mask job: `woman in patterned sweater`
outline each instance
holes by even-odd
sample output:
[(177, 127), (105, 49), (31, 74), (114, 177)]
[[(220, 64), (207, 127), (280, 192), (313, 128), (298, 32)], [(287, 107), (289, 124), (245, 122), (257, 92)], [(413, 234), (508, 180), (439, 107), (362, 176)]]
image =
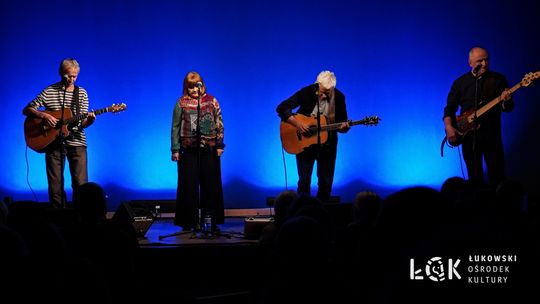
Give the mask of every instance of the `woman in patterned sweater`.
[(218, 230), (217, 224), (222, 224), (224, 220), (224, 211), (220, 157), (224, 150), (224, 128), (220, 105), (216, 98), (206, 92), (206, 87), (202, 78), (197, 72), (190, 72), (184, 77), (183, 88), (183, 95), (176, 102), (173, 113), (171, 133), (171, 144), (172, 160), (178, 163), (178, 178), (176, 211), (174, 224), (186, 230), (196, 229), (201, 222), (201, 218), (210, 215), (212, 219), (212, 230)]

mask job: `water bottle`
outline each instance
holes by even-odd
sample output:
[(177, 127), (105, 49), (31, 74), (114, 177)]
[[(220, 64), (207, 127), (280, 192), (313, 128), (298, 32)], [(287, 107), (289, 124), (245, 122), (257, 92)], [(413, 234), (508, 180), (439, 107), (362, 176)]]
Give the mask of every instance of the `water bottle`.
[(155, 207), (153, 208), (155, 208), (154, 212), (155, 214), (155, 218), (160, 218), (161, 216), (160, 205), (155, 205)]
[(208, 214), (205, 214), (203, 225), (203, 231), (207, 232), (211, 232), (212, 223), (212, 219), (211, 214), (207, 213)]

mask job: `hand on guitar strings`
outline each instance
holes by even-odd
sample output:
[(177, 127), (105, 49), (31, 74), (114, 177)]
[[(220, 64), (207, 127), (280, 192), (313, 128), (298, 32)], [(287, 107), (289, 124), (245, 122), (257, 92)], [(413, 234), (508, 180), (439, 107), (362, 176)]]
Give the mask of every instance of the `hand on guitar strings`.
[(59, 120), (53, 116), (47, 113), (42, 112), (42, 119), (43, 123), (49, 127), (55, 127), (57, 124)]

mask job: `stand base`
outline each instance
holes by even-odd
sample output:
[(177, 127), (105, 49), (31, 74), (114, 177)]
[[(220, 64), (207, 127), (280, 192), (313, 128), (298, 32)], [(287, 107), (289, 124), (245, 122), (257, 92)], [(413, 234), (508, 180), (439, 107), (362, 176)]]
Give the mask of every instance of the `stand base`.
[(190, 239), (213, 239), (221, 237), (231, 238), (231, 235), (226, 233), (222, 233), (218, 231), (210, 231), (210, 232), (200, 230), (202, 231), (193, 231), (191, 237), (190, 235)]
[(201, 229), (197, 228), (194, 229), (190, 231), (182, 231), (166, 235), (161, 236), (157, 237), (161, 240), (169, 237), (183, 235), (187, 234), (191, 234), (190, 239), (214, 239), (220, 237), (232, 238), (231, 237), (231, 235), (227, 233), (222, 233), (219, 231), (205, 231)]

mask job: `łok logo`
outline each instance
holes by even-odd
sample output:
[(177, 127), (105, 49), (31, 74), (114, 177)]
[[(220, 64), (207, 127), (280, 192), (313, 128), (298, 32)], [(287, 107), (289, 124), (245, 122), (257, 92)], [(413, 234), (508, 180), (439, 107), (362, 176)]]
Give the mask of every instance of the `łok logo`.
[[(447, 259), (447, 267), (445, 270), (445, 266), (441, 257), (434, 257), (427, 261), (424, 271), (426, 276), (431, 280), (437, 282), (444, 281), (448, 276), (448, 280), (452, 280), (454, 276), (458, 279), (461, 279), (461, 277), (457, 270), (458, 265), (460, 264), (460, 260), (458, 258), (454, 263), (453, 259)], [(414, 259), (410, 259), (410, 280), (423, 280), (425, 276), (422, 276), (422, 269), (415, 269), (415, 263)]]

